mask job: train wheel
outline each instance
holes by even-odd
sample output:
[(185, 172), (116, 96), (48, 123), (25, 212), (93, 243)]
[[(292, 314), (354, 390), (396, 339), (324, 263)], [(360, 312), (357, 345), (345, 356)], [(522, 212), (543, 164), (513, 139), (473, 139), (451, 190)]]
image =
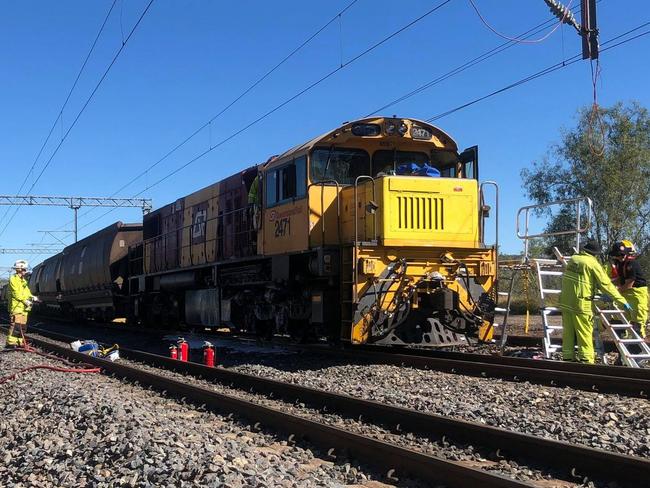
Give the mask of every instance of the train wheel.
[(274, 320), (263, 320), (255, 319), (255, 333), (259, 341), (260, 340), (271, 340), (273, 336), (274, 332)]
[(308, 319), (289, 319), (289, 333), (291, 338), (293, 342), (300, 343), (304, 343), (311, 342), (315, 340), (315, 332), (314, 327), (310, 323)]

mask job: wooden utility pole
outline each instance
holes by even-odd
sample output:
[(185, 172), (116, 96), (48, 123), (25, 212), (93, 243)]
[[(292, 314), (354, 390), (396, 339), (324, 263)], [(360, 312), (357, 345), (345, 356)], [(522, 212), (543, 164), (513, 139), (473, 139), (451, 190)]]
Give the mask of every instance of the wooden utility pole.
[(583, 59), (589, 59), (594, 60), (598, 58), (599, 54), (598, 33), (596, 17), (596, 0), (581, 0), (581, 22), (582, 26), (581, 30)]

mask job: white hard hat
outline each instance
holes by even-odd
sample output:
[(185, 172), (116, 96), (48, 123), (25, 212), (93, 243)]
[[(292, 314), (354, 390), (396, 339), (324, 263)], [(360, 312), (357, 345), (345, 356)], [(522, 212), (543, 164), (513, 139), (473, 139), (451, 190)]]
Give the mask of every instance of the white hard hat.
[(14, 263), (13, 268), (14, 269), (23, 269), (27, 270), (28, 266), (28, 262), (25, 260), (18, 260)]

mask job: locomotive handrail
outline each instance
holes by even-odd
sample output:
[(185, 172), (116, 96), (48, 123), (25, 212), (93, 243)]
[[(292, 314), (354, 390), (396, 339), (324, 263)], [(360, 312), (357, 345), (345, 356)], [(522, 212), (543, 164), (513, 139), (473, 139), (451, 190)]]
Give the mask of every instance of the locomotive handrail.
[[(575, 234), (576, 238), (576, 248), (579, 249), (580, 245), (580, 235), (590, 230), (593, 211), (593, 207), (592, 200), (588, 197), (580, 197), (578, 198), (564, 199), (546, 203), (524, 206), (519, 209), (516, 216), (516, 227), (517, 237), (524, 241), (524, 259), (528, 259), (528, 254), (529, 240), (534, 238), (564, 235)], [(544, 232), (536, 234), (529, 234), (529, 225), (530, 211), (557, 206), (562, 206), (575, 203), (576, 219), (574, 228), (562, 231)], [(581, 205), (583, 202), (586, 206), (586, 223), (581, 228)], [(523, 235), (520, 229), (520, 217), (523, 212), (525, 219), (524, 230)]]
[[(190, 265), (195, 265), (195, 259), (191, 235), (191, 231), (194, 224), (190, 224), (175, 228), (164, 233), (149, 238), (142, 241), (143, 247), (143, 270), (150, 272), (157, 272), (169, 269), (169, 263), (167, 258), (168, 244), (168, 238), (170, 234), (176, 233), (176, 245), (173, 252), (189, 248)], [(247, 205), (220, 214), (204, 221), (201, 225), (205, 225), (205, 238), (203, 242), (195, 245), (203, 244), (204, 248), (204, 261), (208, 263), (207, 250), (207, 242), (214, 242), (218, 243), (227, 239), (232, 240), (234, 249), (237, 236), (247, 233), (250, 229), (242, 230), (238, 232), (234, 231), (227, 236), (216, 234), (215, 237), (207, 238), (207, 233), (208, 223), (217, 220), (217, 230), (219, 219), (239, 213), (243, 215), (251, 206)], [(189, 244), (183, 245), (184, 233), (188, 231), (188, 240)], [(152, 252), (156, 253), (153, 260), (147, 258)], [(181, 267), (180, 255), (176, 266)], [(215, 260), (217, 259), (218, 249), (215, 249)], [(159, 256), (160, 252), (165, 255)]]
[[(190, 224), (192, 225), (186, 226), (186, 227), (188, 234), (187, 242), (190, 243), (185, 247), (189, 247), (189, 251), (190, 265), (194, 267), (194, 257), (193, 250), (192, 235), (194, 224)], [(206, 238), (207, 240), (207, 235)]]
[(337, 211), (337, 235), (339, 246), (341, 246), (342, 240), (341, 241), (340, 200), (340, 185), (338, 181), (334, 179), (329, 179), (309, 184), (308, 191), (313, 186), (321, 186), (321, 217), (322, 227), (321, 231), (322, 235), (321, 245), (325, 247), (325, 221), (324, 198), (324, 192), (325, 184), (334, 184), (336, 187), (337, 195), (336, 199)]
[[(376, 191), (374, 178), (368, 175), (361, 175), (356, 177), (354, 187), (354, 224), (355, 228), (353, 258), (353, 272), (354, 282), (352, 287), (353, 293), (353, 301), (355, 304), (358, 300), (358, 294), (356, 286), (358, 279), (358, 219), (358, 185), (360, 180), (370, 180), (372, 183), (372, 188), (373, 202), (376, 202)], [(373, 214), (373, 227), (374, 243), (377, 239), (376, 211)]]
[(499, 240), (499, 187), (497, 182), (490, 180), (488, 180), (481, 183), (479, 189), (480, 198), (479, 202), (481, 214), (480, 227), (480, 238), (482, 243), (484, 243), (485, 235), (485, 221), (482, 212), (485, 201), (484, 200), (484, 186), (492, 186), (495, 190), (495, 245), (496, 255), (495, 259), (496, 271), (495, 279), (498, 279), (498, 268)]
[[(358, 185), (359, 181), (367, 179), (373, 183), (372, 188), (373, 202), (376, 202), (376, 189), (374, 183), (375, 182), (374, 178), (368, 175), (360, 175), (355, 179), (354, 190), (354, 197), (355, 219), (355, 240), (354, 238), (355, 246), (358, 242)], [(377, 241), (376, 211), (373, 215), (373, 234), (374, 238), (373, 241)]]

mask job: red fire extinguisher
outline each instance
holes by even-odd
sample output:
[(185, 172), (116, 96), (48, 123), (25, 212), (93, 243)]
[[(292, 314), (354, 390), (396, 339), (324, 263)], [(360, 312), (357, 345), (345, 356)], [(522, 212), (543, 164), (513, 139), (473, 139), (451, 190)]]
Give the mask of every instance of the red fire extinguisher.
[(170, 358), (173, 359), (177, 360), (178, 358), (178, 349), (176, 345), (172, 345), (169, 347), (170, 353)]
[(177, 342), (178, 347), (179, 351), (179, 359), (182, 361), (188, 361), (189, 351), (189, 346), (187, 342), (186, 342), (184, 338), (179, 338)]
[(214, 346), (210, 342), (206, 341), (203, 347), (203, 365), (210, 367), (214, 367), (215, 363), (215, 353)]

